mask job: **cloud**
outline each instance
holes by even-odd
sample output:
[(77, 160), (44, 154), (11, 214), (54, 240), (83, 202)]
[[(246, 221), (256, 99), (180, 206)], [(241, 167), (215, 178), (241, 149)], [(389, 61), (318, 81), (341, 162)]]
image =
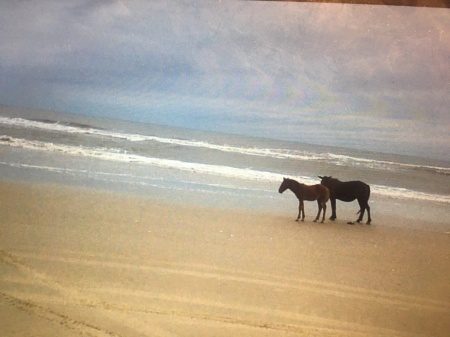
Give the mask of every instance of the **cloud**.
[(103, 26), (107, 22), (109, 23), (113, 21), (130, 15), (130, 11), (126, 5), (124, 1), (117, 0), (115, 1), (105, 0), (101, 0), (93, 1), (85, 0), (72, 3), (69, 3), (68, 8), (69, 12), (74, 16), (82, 20), (86, 20), (86, 18), (95, 22), (102, 22)]
[[(0, 7), (0, 103), (58, 109), (72, 112), (93, 110), (100, 114), (123, 109), (139, 120), (166, 123), (186, 122), (189, 113), (193, 126), (202, 121), (211, 129), (217, 120), (224, 127), (237, 129), (246, 121), (251, 121), (254, 134), (266, 133), (272, 124), (272, 137), (295, 137), (295, 131), (285, 135), (274, 123), (299, 125), (318, 129), (323, 137), (332, 133), (332, 126), (341, 131), (344, 140), (352, 119), (360, 122), (361, 130), (353, 133), (360, 136), (381, 118), (395, 125), (397, 121), (408, 120), (431, 129), (450, 124), (447, 111), (450, 101), (447, 94), (450, 75), (450, 12), (446, 10), (421, 8), (270, 2), (246, 2), (84, 1), (66, 2), (41, 1), (37, 2), (1, 2)], [(223, 122), (224, 115), (234, 120), (227, 127)], [(359, 116), (363, 116), (373, 122), (363, 123)]]
[[(2, 43), (4, 54), (3, 66), (10, 64), (30, 66), (57, 66), (62, 71), (74, 72), (78, 69), (107, 74), (120, 77), (127, 75), (134, 76), (136, 72), (159, 73), (173, 78), (173, 73), (185, 71), (194, 76), (239, 76), (245, 80), (246, 76), (260, 79), (289, 77), (306, 78), (343, 91), (357, 88), (376, 89), (392, 81), (402, 86), (411, 83), (411, 77), (417, 76), (419, 64), (424, 75), (415, 85), (427, 87), (449, 72), (446, 56), (449, 51), (448, 31), (450, 25), (431, 10), (424, 9), (337, 5), (321, 5), (238, 2), (223, 4), (195, 5), (191, 3), (180, 2), (170, 6), (162, 2), (141, 3), (137, 2), (87, 1), (61, 4), (54, 9), (53, 3), (38, 2), (42, 8), (19, 6), (8, 15), (24, 24), (14, 26), (10, 18)], [(41, 15), (30, 15), (37, 11)]]

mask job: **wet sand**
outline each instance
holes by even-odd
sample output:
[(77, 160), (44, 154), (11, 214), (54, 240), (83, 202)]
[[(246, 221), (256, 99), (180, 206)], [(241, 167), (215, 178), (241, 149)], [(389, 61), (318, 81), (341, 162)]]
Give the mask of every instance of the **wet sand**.
[[(443, 233), (408, 229), (408, 220), (384, 214), (382, 220), (372, 226), (362, 225), (348, 226), (344, 220), (319, 224), (308, 221), (298, 223), (293, 220), (295, 214), (277, 215), (162, 203), (148, 198), (63, 186), (0, 182), (0, 319), (3, 336), (274, 336), (447, 336), (450, 326), (450, 237)], [(388, 226), (389, 221), (396, 221), (397, 227)]]

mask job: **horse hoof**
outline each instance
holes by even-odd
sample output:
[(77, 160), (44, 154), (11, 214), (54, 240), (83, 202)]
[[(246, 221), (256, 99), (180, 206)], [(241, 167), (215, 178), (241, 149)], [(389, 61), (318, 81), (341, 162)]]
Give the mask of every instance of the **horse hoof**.
[(349, 225), (355, 225), (355, 222), (350, 221), (346, 223)]
[(313, 221), (313, 222), (317, 222), (317, 219)]

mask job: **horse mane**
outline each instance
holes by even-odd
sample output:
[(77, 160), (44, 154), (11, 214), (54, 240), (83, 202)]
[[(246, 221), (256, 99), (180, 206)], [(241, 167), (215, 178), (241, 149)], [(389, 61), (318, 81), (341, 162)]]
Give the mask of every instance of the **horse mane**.
[(303, 185), (303, 184), (295, 180), (290, 178), (287, 178), (285, 179), (293, 183), (298, 186)]
[(342, 182), (339, 179), (335, 178), (334, 178), (331, 176), (327, 177), (329, 176), (319, 176), (319, 178), (324, 179), (326, 179), (333, 182)]

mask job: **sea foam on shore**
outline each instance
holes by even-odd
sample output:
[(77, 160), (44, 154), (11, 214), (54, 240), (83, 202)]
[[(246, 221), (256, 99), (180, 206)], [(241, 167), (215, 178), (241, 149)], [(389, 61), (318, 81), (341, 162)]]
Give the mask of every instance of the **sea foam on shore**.
[[(424, 214), (442, 222), (445, 215), (444, 209), (450, 202), (450, 186), (444, 182), (449, 180), (450, 166), (447, 162), (318, 146), (264, 139), (247, 138), (230, 135), (202, 133), (196, 131), (130, 123), (120, 121), (87, 119), (80, 116), (50, 114), (41, 111), (36, 117), (33, 111), (24, 110), (16, 116), (9, 114), (0, 117), (0, 147), (2, 154), (0, 169), (3, 177), (9, 179), (35, 179), (39, 181), (82, 184), (89, 186), (114, 187), (123, 190), (141, 190), (152, 195), (175, 195), (181, 198), (207, 200), (212, 199), (216, 204), (267, 207), (275, 204), (275, 209), (287, 210), (286, 201), (277, 195), (276, 190), (283, 177), (290, 177), (307, 184), (319, 183), (318, 175), (332, 175), (343, 180), (362, 180), (371, 185), (372, 201), (389, 204), (415, 202), (420, 204)], [(340, 210), (354, 210), (358, 206), (339, 203)]]

